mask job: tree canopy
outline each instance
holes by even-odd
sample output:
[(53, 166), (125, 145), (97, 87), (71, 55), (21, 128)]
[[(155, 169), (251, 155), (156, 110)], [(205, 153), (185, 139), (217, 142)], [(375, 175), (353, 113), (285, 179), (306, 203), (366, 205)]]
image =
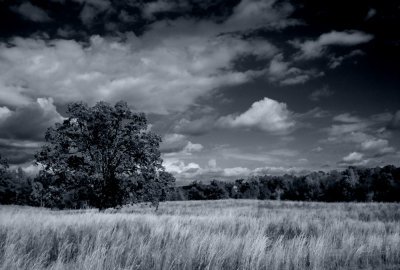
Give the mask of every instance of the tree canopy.
[(46, 143), (36, 155), (36, 163), (43, 165), (42, 179), (46, 179), (47, 184), (55, 188), (54, 193), (66, 194), (70, 189), (83, 188), (89, 202), (98, 208), (113, 207), (126, 203), (144, 200), (157, 204), (160, 199), (164, 177), (160, 177), (160, 172), (163, 172), (162, 161), (160, 157), (159, 145), (161, 141), (160, 137), (149, 130), (145, 114), (131, 111), (125, 102), (120, 101), (113, 106), (104, 102), (99, 102), (92, 107), (82, 103), (70, 103), (67, 110), (67, 117), (62, 123), (58, 123), (53, 127), (49, 128), (45, 136)]

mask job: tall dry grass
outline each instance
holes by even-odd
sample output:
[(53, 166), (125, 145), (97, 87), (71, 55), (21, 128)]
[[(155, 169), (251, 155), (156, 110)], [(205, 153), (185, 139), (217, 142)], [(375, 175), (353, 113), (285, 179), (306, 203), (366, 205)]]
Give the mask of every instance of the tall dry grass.
[(243, 200), (214, 201), (168, 202), (161, 204), (157, 213), (143, 205), (126, 208), (117, 211), (111, 210), (101, 214), (95, 210), (75, 211), (52, 211), (44, 209), (1, 206), (0, 211), (0, 269), (265, 269), (400, 269), (400, 204), (361, 203), (315, 203)]

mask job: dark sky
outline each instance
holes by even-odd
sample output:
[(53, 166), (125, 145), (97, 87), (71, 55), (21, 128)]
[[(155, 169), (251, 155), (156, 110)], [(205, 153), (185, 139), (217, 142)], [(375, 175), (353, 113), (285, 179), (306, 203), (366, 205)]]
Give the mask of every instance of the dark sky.
[(146, 112), (152, 124), (152, 129), (163, 137), (162, 151), (165, 167), (180, 180), (229, 179), (267, 173), (275, 174), (298, 173), (310, 170), (331, 170), (352, 166), (381, 166), (387, 164), (399, 166), (400, 132), (400, 1), (261, 1), (253, 0), (231, 1), (142, 1), (78, 0), (16, 1), (0, 0), (0, 152), (15, 166), (21, 166), (28, 172), (38, 171), (32, 164), (33, 155), (42, 144), (45, 130), (65, 117), (65, 106), (70, 102), (82, 100), (91, 105), (101, 100), (112, 103), (125, 99), (134, 109)]

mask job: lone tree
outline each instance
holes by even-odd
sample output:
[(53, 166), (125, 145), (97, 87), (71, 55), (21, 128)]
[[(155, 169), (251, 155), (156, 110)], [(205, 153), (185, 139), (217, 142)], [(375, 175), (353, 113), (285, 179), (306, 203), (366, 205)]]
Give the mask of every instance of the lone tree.
[(165, 181), (173, 182), (170, 178), (160, 177), (164, 171), (159, 149), (161, 138), (148, 130), (147, 120), (144, 114), (131, 111), (125, 102), (121, 101), (112, 106), (104, 102), (98, 102), (95, 106), (91, 107), (83, 103), (70, 103), (67, 112), (68, 118), (47, 130), (45, 137), (46, 143), (39, 152), (35, 155), (36, 163), (43, 166), (42, 177), (54, 191), (56, 197), (74, 190), (79, 190), (92, 205), (99, 208), (113, 207), (126, 203), (142, 201), (151, 201), (156, 207), (164, 191), (171, 183), (165, 183)]

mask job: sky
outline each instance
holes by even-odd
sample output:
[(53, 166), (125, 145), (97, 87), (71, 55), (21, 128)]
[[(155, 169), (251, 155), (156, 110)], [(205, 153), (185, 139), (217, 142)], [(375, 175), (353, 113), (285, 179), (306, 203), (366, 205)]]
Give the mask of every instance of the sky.
[(12, 167), (21, 167), (30, 174), (39, 170), (32, 163), (34, 154), (43, 143), (46, 129), (64, 119), (67, 103), (81, 100), (93, 106), (98, 100), (113, 103), (124, 99), (134, 110), (146, 112), (152, 130), (162, 137), (161, 149), (164, 167), (183, 183), (198, 180), (206, 181), (212, 179), (229, 180), (264, 174), (299, 174), (311, 171), (339, 170), (351, 166), (375, 167), (390, 164), (400, 167), (400, 3), (396, 1), (347, 1), (216, 0), (137, 1), (117, 0), (63, 0), (32, 1), (0, 0), (0, 153), (9, 160)]

